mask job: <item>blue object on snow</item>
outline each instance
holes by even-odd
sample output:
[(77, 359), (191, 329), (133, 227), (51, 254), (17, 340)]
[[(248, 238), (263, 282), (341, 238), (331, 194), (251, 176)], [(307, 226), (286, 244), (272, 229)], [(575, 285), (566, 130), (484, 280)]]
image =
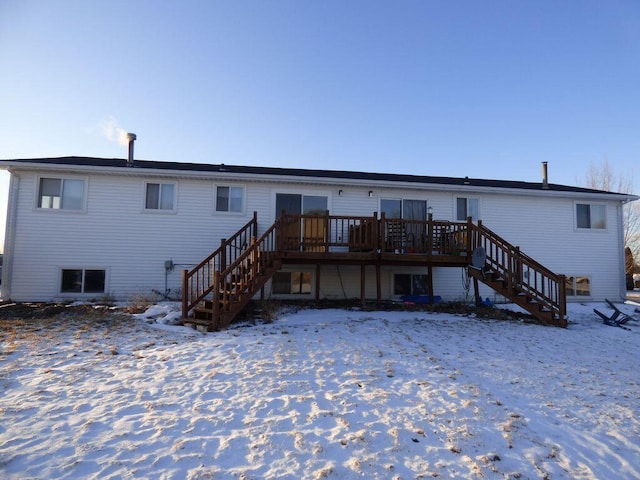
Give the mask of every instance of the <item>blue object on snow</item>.
[(491, 307), (495, 304), (490, 300), (491, 299), (487, 297), (484, 301), (480, 302), (485, 306)]
[[(402, 301), (407, 303), (422, 304), (430, 304), (430, 295), (404, 295), (400, 297)], [(441, 296), (433, 296), (433, 302), (434, 304), (442, 302)]]

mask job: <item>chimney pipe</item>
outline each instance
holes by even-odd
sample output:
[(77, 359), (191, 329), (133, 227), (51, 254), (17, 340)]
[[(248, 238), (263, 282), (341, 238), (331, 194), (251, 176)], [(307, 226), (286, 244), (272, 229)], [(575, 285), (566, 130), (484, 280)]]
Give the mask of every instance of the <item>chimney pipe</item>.
[(129, 141), (128, 146), (128, 157), (127, 166), (132, 167), (133, 167), (134, 163), (134, 142), (137, 138), (136, 134), (132, 133), (127, 133), (127, 137)]
[(548, 178), (548, 162), (543, 160), (542, 165), (542, 189), (549, 189)]

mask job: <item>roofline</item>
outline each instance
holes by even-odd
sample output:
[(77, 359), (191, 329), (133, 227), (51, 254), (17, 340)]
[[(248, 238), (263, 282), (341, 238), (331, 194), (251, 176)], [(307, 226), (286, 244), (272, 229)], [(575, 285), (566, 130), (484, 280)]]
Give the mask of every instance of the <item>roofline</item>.
[[(15, 169), (42, 170), (69, 170), (110, 174), (167, 176), (188, 178), (210, 176), (232, 180), (252, 181), (256, 179), (251, 177), (259, 176), (261, 180), (310, 184), (350, 185), (368, 187), (388, 187), (422, 189), (426, 187), (433, 190), (447, 190), (454, 186), (458, 191), (503, 193), (517, 193), (521, 194), (570, 197), (585, 196), (616, 200), (625, 203), (640, 199), (636, 195), (555, 184), (548, 184), (548, 188), (544, 189), (541, 182), (528, 182), (508, 180), (497, 180), (463, 177), (446, 177), (337, 170), (329, 170), (211, 164), (135, 160), (133, 167), (128, 164), (127, 159), (86, 157), (72, 157), (0, 160), (0, 168), (11, 171)], [(336, 179), (342, 182), (336, 184)]]

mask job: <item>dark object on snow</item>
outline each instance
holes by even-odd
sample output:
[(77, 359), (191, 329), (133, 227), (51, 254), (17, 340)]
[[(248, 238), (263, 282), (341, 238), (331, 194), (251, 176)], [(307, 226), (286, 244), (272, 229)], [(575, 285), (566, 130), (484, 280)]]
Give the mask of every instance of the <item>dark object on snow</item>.
[[(404, 295), (400, 297), (404, 303), (413, 304), (430, 304), (430, 299), (429, 295)], [(433, 303), (436, 304), (442, 302), (442, 297), (436, 294), (433, 298)]]
[(606, 299), (605, 300), (607, 303), (614, 311), (610, 316), (607, 316), (601, 312), (596, 309), (593, 310), (597, 315), (603, 319), (603, 323), (606, 325), (623, 328), (623, 329), (630, 330), (622, 325), (626, 324), (629, 320), (635, 320), (635, 319), (619, 310), (610, 300)]
[(491, 307), (495, 306), (494, 305), (490, 298), (486, 297), (487, 298), (483, 301), (481, 303), (482, 306)]

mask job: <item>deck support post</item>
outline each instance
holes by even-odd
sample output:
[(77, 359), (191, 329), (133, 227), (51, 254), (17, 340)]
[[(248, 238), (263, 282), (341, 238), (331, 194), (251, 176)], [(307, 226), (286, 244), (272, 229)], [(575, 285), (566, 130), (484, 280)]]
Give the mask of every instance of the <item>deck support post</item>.
[(361, 290), (360, 294), (361, 298), (361, 306), (364, 307), (365, 305), (366, 287), (365, 289), (366, 270), (366, 266), (363, 262), (361, 265), (361, 277), (360, 282)]
[(433, 277), (433, 270), (432, 266), (429, 265), (427, 268), (428, 274), (428, 287), (429, 301), (429, 305), (433, 305), (434, 303), (434, 298)]
[(477, 277), (474, 276), (473, 279), (475, 302), (476, 307), (478, 307), (482, 304), (482, 300), (479, 293), (479, 285)]
[(188, 289), (188, 270), (184, 269), (182, 272), (182, 318), (185, 319), (188, 317), (188, 298), (186, 294), (189, 290)]
[(320, 264), (316, 264), (315, 273), (315, 302), (319, 302), (320, 298), (320, 294), (321, 266)]
[(376, 265), (376, 301), (379, 306), (381, 303), (381, 296), (382, 298), (381, 289), (381, 267), (379, 262), (377, 262)]

